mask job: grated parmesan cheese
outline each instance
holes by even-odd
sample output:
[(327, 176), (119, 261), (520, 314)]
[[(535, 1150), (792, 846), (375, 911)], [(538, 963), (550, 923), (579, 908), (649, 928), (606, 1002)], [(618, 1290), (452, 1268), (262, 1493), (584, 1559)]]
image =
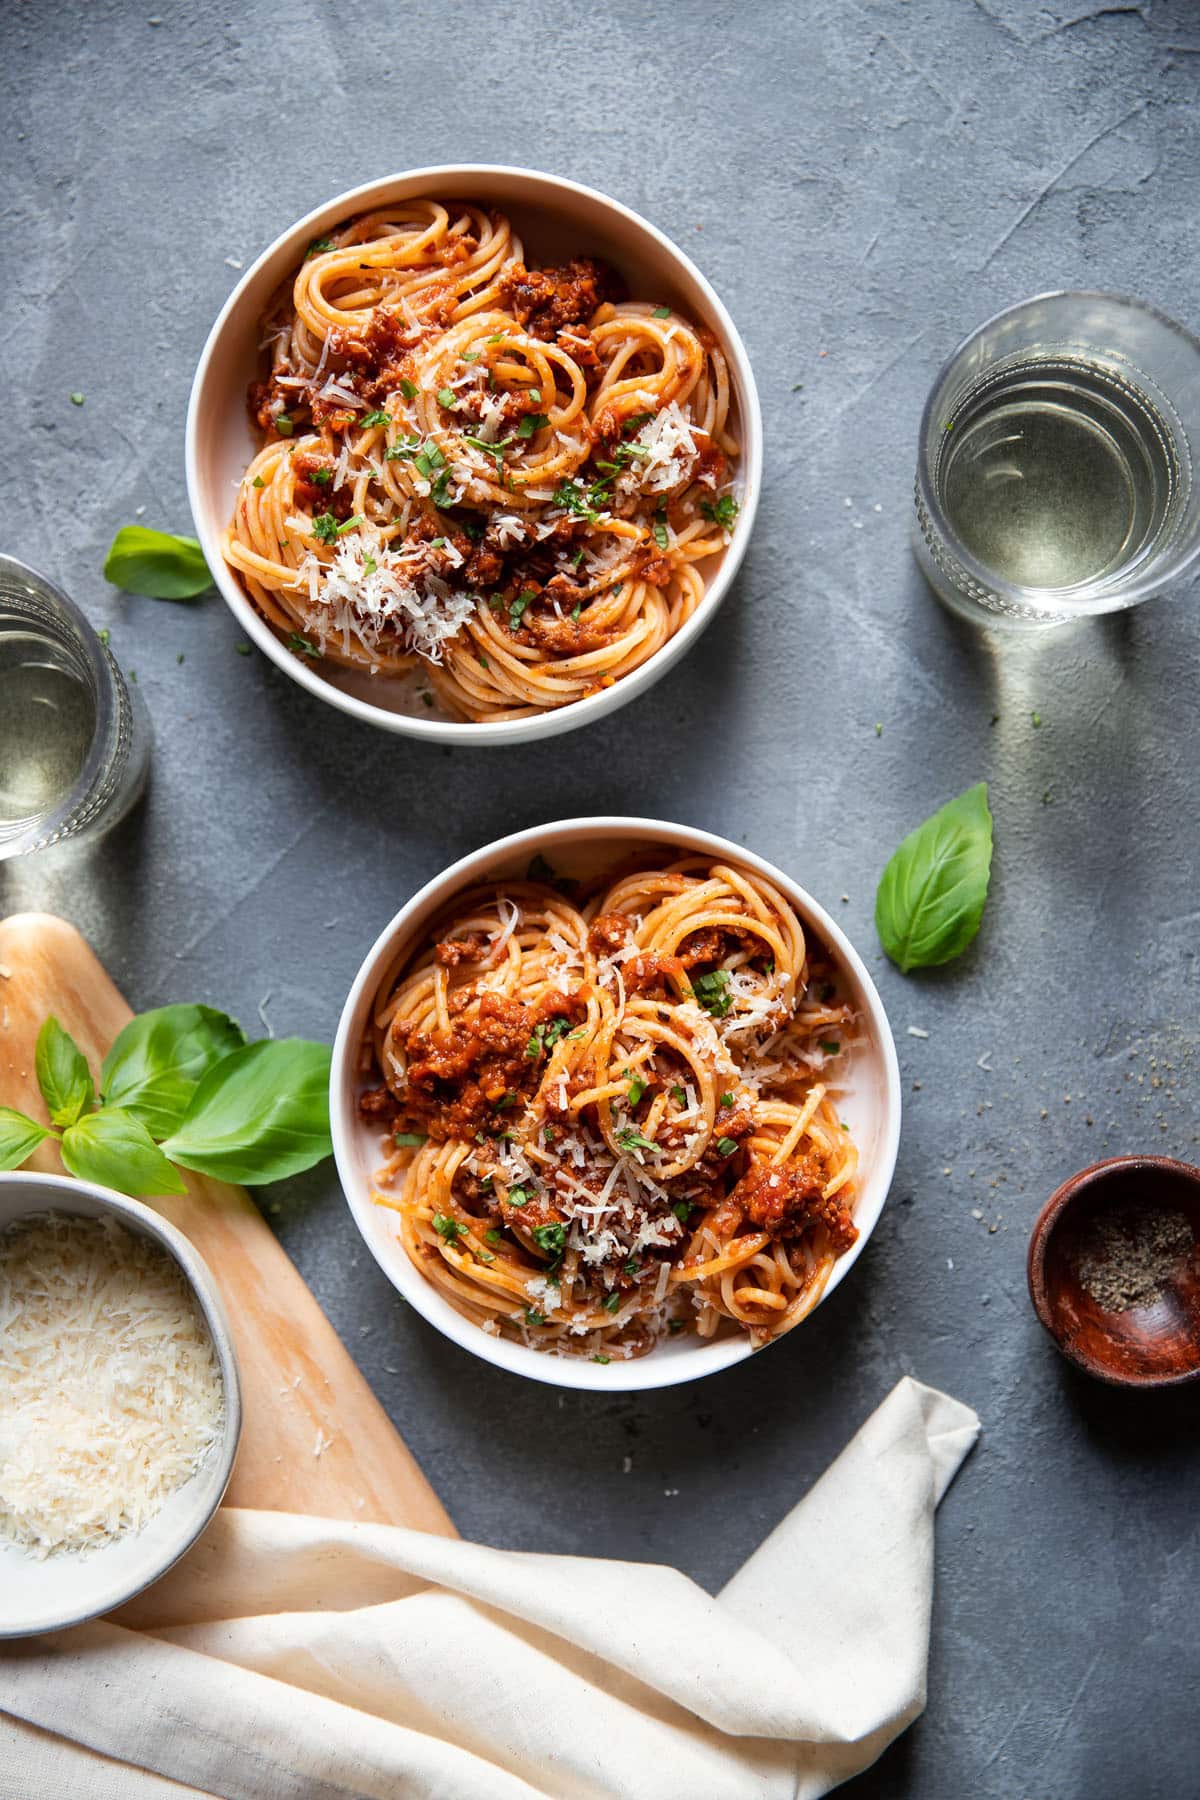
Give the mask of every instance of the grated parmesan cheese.
[(0, 1322), (4, 1375), (0, 1388), (0, 1536), (40, 1559), (53, 1552), (94, 1550), (145, 1525), (198, 1468), (219, 1436), (224, 1408), (222, 1383), (211, 1338), (181, 1271), (163, 1248), (113, 1221), (44, 1214), (21, 1221), (0, 1235)]
[(448, 582), (428, 571), (420, 561), (388, 548), (379, 533), (365, 527), (339, 539), (332, 561), (326, 566), (312, 553), (298, 566), (297, 575), (308, 584), (308, 626), (323, 646), (332, 639), (340, 639), (344, 653), (349, 651), (352, 637), (371, 650), (378, 649), (386, 632), (399, 635), (403, 647), (435, 663), (441, 662), (443, 644), (459, 636), (465, 624), (476, 615), (479, 606), (474, 596), (455, 592)]

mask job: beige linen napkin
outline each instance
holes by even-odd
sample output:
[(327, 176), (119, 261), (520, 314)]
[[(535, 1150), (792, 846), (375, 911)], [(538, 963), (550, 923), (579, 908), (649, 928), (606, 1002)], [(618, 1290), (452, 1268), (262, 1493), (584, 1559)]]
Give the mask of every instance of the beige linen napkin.
[(98, 1800), (177, 1800), (197, 1790), (231, 1800), (684, 1800), (805, 1800), (823, 1794), (872, 1762), (924, 1707), (935, 1507), (979, 1431), (976, 1415), (948, 1396), (904, 1378), (832, 1466), (715, 1599), (666, 1566), (498, 1551), (390, 1527), (224, 1508), (190, 1557), (139, 1600), (110, 1619), (0, 1649), (0, 1796), (33, 1800), (88, 1794)]

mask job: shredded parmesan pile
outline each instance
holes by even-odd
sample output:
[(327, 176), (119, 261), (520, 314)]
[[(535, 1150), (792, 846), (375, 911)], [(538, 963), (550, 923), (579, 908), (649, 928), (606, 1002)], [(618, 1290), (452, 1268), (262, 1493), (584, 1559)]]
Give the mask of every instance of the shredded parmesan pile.
[[(348, 654), (355, 639), (369, 651), (377, 646), (386, 628), (399, 629), (405, 646), (435, 663), (441, 660), (443, 642), (456, 636), (477, 611), (476, 597), (456, 591), (448, 581), (426, 570), (414, 559), (388, 549), (381, 535), (365, 527), (340, 541), (331, 564), (324, 568), (311, 553), (298, 568), (308, 585), (309, 612), (306, 621), (322, 646), (333, 640)], [(462, 561), (461, 554), (447, 543), (443, 554), (451, 566)]]
[(224, 1391), (210, 1335), (178, 1266), (159, 1246), (114, 1222), (47, 1214), (22, 1221), (0, 1235), (0, 1536), (40, 1559), (53, 1552), (92, 1550), (144, 1526), (198, 1467), (221, 1432)]

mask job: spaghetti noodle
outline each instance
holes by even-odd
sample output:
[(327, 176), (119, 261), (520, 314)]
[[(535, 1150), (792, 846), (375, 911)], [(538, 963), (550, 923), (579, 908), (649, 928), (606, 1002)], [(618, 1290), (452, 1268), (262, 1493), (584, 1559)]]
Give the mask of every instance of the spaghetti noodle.
[(661, 867), (632, 869), (586, 898), (565, 884), (534, 879), (472, 889), (435, 920), (420, 950), (404, 949), (382, 983), (364, 1049), (360, 1115), (389, 1131), (389, 1155), (376, 1176), (374, 1199), (395, 1212), (398, 1237), (412, 1261), (460, 1312), (491, 1333), (602, 1361), (645, 1353), (667, 1332), (744, 1328), (757, 1345), (792, 1328), (816, 1305), (835, 1261), (858, 1237), (852, 1217), (857, 1153), (833, 1101), (856, 1023), (830, 969), (812, 966), (801, 925), (787, 899), (759, 873), (690, 856)]
[(420, 668), (430, 681), (423, 697), (453, 717), (471, 721), (517, 719), (568, 704), (613, 683), (651, 657), (694, 612), (704, 594), (703, 564), (726, 547), (739, 509), (727, 476), (736, 453), (726, 361), (713, 335), (665, 305), (626, 297), (616, 272), (590, 258), (532, 271), (506, 217), (473, 205), (420, 199), (357, 218), (313, 245), (265, 322), (270, 375), (251, 387), (250, 406), (263, 441), (241, 482), (224, 552), (259, 609), (297, 654), (389, 677)]

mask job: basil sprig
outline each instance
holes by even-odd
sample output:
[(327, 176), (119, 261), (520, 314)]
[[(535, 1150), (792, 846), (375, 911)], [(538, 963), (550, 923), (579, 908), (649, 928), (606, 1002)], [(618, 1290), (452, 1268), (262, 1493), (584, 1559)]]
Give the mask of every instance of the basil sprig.
[(941, 808), (905, 838), (884, 868), (876, 896), (875, 923), (884, 950), (901, 971), (946, 963), (959, 955), (973, 940), (979, 929), (988, 891), (992, 851), (992, 817), (987, 802), (987, 784), (979, 783)]
[(20, 1167), (48, 1136), (59, 1142), (64, 1165), (73, 1174), (139, 1198), (186, 1191), (177, 1165), (221, 1179), (257, 1186), (301, 1172), (331, 1154), (328, 1102), (329, 1047), (297, 1038), (247, 1043), (241, 1026), (220, 1011), (195, 1004), (158, 1008), (134, 1018), (117, 1037), (103, 1063), (99, 1101), (85, 1057), (56, 1019), (48, 1017), (39, 1033), (35, 1062), (38, 1083), (52, 1124), (47, 1128), (17, 1110), (0, 1106), (0, 1170)]
[(300, 1039), (270, 1039), (243, 1045), (210, 1069), (198, 1086), (176, 1131), (163, 1143), (164, 1152), (176, 1163), (228, 1181), (252, 1184), (302, 1172), (331, 1152), (328, 1101), (330, 1052), (327, 1046)]
[(209, 589), (214, 582), (198, 541), (191, 537), (168, 534), (137, 524), (118, 529), (102, 569), (105, 579), (125, 591), (147, 597), (174, 600), (193, 598)]

